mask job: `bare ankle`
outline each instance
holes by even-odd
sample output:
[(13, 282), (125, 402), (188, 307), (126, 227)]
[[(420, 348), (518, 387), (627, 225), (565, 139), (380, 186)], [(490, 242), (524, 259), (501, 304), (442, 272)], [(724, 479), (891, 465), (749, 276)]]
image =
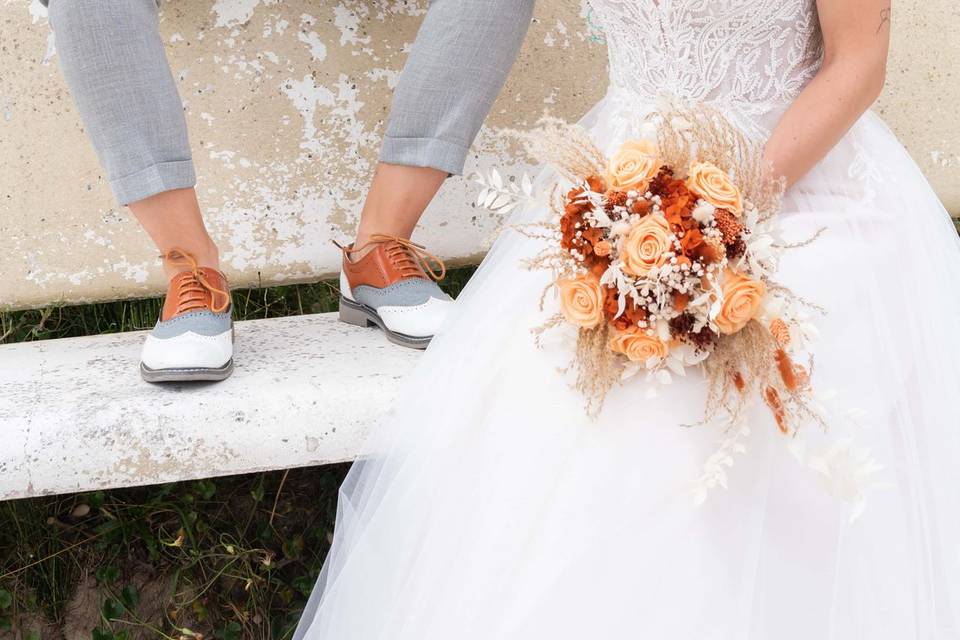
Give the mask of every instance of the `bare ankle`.
[(356, 239), (351, 245), (353, 249), (358, 250), (350, 254), (350, 259), (354, 261), (362, 258), (370, 252), (375, 246), (369, 243), (374, 236), (383, 235), (409, 239), (411, 234), (399, 233), (393, 230), (372, 230), (361, 227), (357, 232)]
[[(427, 167), (416, 167), (379, 163), (377, 168), (364, 205), (354, 247), (361, 248), (375, 235), (382, 234), (409, 239), (421, 216), (447, 176), (445, 172)], [(367, 249), (353, 255), (355, 260), (366, 253)]]
[(351, 261), (359, 260), (369, 253), (374, 247), (368, 243), (372, 234), (361, 234), (359, 231), (355, 239), (351, 246), (352, 250), (348, 255), (348, 259)]
[[(209, 239), (200, 243), (186, 243), (182, 246), (176, 248), (189, 254), (196, 262), (198, 267), (205, 267), (220, 270), (219, 249), (213, 241)], [(175, 261), (164, 259), (163, 266), (168, 279), (172, 279), (177, 274), (183, 271), (187, 268), (183, 264), (179, 264)], [(165, 250), (161, 249), (164, 255), (174, 247), (170, 247)]]

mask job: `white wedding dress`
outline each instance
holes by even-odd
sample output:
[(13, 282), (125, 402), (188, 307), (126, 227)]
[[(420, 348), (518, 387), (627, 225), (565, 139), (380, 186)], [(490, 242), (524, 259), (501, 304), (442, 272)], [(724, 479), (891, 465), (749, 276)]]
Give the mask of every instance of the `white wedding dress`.
[[(295, 637), (316, 640), (828, 640), (943, 640), (960, 638), (960, 336), (960, 245), (948, 215), (917, 167), (881, 120), (868, 112), (820, 164), (785, 195), (783, 234), (799, 240), (826, 226), (820, 240), (785, 255), (778, 280), (830, 312), (819, 322), (814, 385), (837, 392), (836, 405), (863, 410), (853, 439), (884, 466), (862, 516), (851, 523), (849, 506), (829, 493), (811, 470), (793, 458), (765, 405), (751, 413), (747, 452), (737, 457), (727, 485), (696, 507), (689, 490), (723, 434), (715, 426), (682, 427), (701, 418), (705, 391), (702, 377), (688, 374), (649, 399), (641, 377), (613, 390), (597, 420), (587, 419), (582, 399), (559, 370), (572, 349), (561, 330), (537, 350), (531, 330), (556, 309), (539, 310), (537, 301), (551, 274), (526, 270), (520, 262), (540, 250), (540, 242), (506, 230), (462, 295), (456, 312), (410, 377), (393, 413), (375, 432), (342, 489), (334, 544)], [(595, 18), (605, 31), (610, 54), (610, 93), (582, 122), (607, 152), (637, 131), (660, 94), (717, 104), (746, 131), (762, 140), (819, 67), (822, 43), (813, 0), (592, 0)], [(514, 223), (546, 219), (545, 208), (529, 206), (514, 216)], [(812, 449), (846, 434), (821, 434), (813, 424), (806, 431)], [(833, 458), (841, 473), (849, 458)]]

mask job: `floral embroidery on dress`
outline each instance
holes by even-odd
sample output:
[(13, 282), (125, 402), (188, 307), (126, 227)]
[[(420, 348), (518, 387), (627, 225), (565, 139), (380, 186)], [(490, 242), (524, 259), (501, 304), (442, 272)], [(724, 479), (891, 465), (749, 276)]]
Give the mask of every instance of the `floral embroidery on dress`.
[(862, 185), (863, 191), (860, 197), (865, 204), (874, 201), (876, 197), (876, 186), (882, 183), (883, 176), (874, 158), (858, 143), (854, 143), (855, 155), (848, 169), (848, 176), (854, 181)]
[(710, 102), (751, 120), (790, 103), (819, 69), (823, 49), (815, 0), (588, 0), (594, 9), (593, 20), (605, 33), (609, 53), (612, 88), (650, 99), (667, 94), (688, 102)]

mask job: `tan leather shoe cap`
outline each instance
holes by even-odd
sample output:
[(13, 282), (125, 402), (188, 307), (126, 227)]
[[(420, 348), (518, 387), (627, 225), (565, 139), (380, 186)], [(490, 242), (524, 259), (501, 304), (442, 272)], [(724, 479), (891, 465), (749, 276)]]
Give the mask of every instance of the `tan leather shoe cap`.
[(200, 267), (189, 253), (174, 249), (162, 257), (173, 265), (183, 265), (189, 268), (174, 276), (170, 281), (160, 320), (166, 321), (182, 314), (198, 311), (210, 311), (214, 313), (224, 313), (230, 306), (229, 286), (225, 276), (218, 270), (208, 267)]
[[(358, 248), (340, 246), (343, 251), (343, 271), (351, 287), (356, 287), (364, 285), (379, 288), (385, 288), (398, 281), (411, 278), (431, 279), (437, 281), (443, 280), (446, 271), (443, 262), (435, 256), (429, 253), (421, 246), (404, 239), (392, 236), (374, 235), (369, 242)], [(353, 260), (353, 256), (362, 252), (369, 247), (370, 251), (359, 258)], [(437, 265), (439, 269), (435, 271), (433, 264)]]

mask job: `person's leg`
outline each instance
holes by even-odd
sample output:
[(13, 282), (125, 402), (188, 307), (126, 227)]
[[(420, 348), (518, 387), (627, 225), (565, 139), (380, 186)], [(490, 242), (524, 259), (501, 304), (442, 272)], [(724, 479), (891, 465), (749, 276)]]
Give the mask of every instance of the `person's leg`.
[(453, 301), (436, 286), (445, 272), (441, 262), (438, 272), (429, 267), (432, 255), (408, 241), (422, 214), (448, 175), (461, 173), (468, 150), (509, 73), (530, 24), (534, 0), (433, 0), (396, 90), (381, 156), (362, 213), (355, 243), (344, 248), (341, 282), (340, 320), (361, 326), (378, 325), (394, 343), (419, 348), (426, 347), (450, 311)]
[(423, 213), (449, 174), (444, 171), (429, 167), (418, 167), (380, 162), (377, 166), (365, 202), (357, 232), (356, 246), (364, 246), (374, 234), (385, 234), (409, 239)]
[[(209, 235), (205, 227), (195, 190), (191, 187), (164, 191), (139, 201), (130, 204), (129, 208), (150, 236), (160, 251), (160, 255), (167, 255), (172, 249), (177, 248), (194, 256), (199, 265), (219, 270), (219, 253), (216, 245)], [(180, 268), (170, 261), (164, 261), (164, 268), (169, 279), (173, 277)]]
[(356, 246), (363, 246), (373, 234), (386, 234), (409, 238), (424, 211), (448, 175), (462, 173), (466, 156), (473, 141), (502, 87), (519, 51), (531, 20), (535, 0), (433, 0), (396, 89), (381, 155), (361, 216)]
[[(164, 256), (175, 247), (191, 253), (202, 266), (219, 268), (218, 252), (205, 227), (194, 188), (195, 178), (183, 109), (167, 60), (158, 29), (157, 0), (51, 0), (49, 10), (62, 70), (88, 134), (105, 169), (118, 202), (129, 207)], [(178, 268), (165, 262), (166, 273), (172, 278)]]
[(129, 207), (159, 248), (170, 283), (159, 321), (145, 341), (141, 357), (141, 375), (149, 381), (223, 380), (233, 371), (233, 336), (229, 290), (225, 277), (218, 270), (218, 251), (205, 228), (194, 188), (195, 178), (183, 108), (166, 58), (158, 26), (157, 0), (50, 0), (50, 21), (56, 35), (61, 68), (90, 138), (105, 169), (118, 202)]

